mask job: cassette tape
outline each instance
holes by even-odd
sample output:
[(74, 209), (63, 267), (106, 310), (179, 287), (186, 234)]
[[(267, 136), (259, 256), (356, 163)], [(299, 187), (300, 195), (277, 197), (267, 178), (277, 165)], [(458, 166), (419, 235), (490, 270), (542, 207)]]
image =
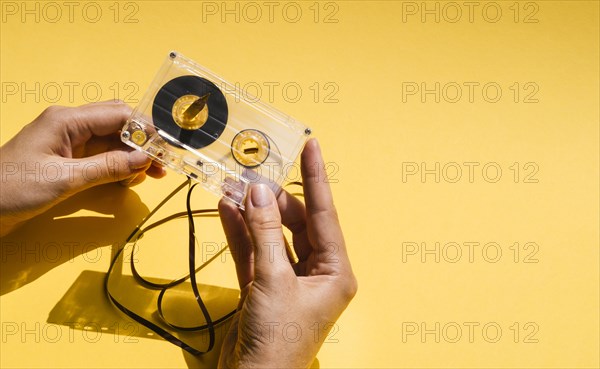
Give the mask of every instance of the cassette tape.
[(281, 190), (281, 186), (288, 180), (288, 175), (311, 132), (310, 128), (272, 107), (250, 96), (207, 69), (178, 53), (171, 51), (140, 103), (135, 109), (121, 131), (121, 140), (133, 148), (144, 152), (153, 159), (176, 171), (202, 184), (205, 188), (219, 196), (227, 197), (243, 209), (249, 186), (254, 183), (263, 183), (269, 186), (277, 196)]

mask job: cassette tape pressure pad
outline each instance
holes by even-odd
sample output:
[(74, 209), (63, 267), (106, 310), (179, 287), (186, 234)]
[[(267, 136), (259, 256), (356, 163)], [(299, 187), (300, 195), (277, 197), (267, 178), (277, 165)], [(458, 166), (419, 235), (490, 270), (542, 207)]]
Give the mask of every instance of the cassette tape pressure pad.
[(309, 128), (274, 108), (254, 99), (207, 69), (175, 52), (171, 52), (162, 66), (140, 103), (134, 110), (121, 132), (121, 139), (130, 146), (141, 151), (170, 168), (193, 179), (218, 196), (225, 196), (242, 208), (249, 186), (253, 183), (265, 183), (278, 195), (282, 184), (288, 180), (288, 174), (311, 132)]

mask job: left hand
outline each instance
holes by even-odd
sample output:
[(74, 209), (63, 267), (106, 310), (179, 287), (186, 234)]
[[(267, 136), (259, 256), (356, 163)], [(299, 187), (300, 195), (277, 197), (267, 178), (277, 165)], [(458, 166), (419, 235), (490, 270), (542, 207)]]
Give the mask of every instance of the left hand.
[(89, 104), (74, 108), (58, 106), (51, 106), (32, 122), (24, 127), (19, 133), (0, 148), (1, 179), (0, 202), (0, 236), (7, 234), (18, 225), (48, 209), (71, 195), (93, 186), (117, 181), (129, 186), (141, 183), (148, 175), (155, 178), (162, 178), (166, 173), (163, 167), (154, 163), (144, 154), (128, 147), (120, 141), (119, 131), (131, 113), (131, 108), (123, 102), (111, 101)]

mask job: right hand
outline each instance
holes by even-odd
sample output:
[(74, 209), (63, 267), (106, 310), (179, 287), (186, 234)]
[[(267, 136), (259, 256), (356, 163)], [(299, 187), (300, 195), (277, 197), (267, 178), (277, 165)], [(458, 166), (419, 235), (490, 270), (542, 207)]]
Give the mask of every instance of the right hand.
[[(324, 168), (324, 164), (317, 141), (313, 139), (307, 143), (302, 155), (302, 173), (306, 205), (283, 190), (278, 200), (266, 185), (252, 185), (246, 200), (246, 210), (243, 214), (234, 204), (225, 199), (220, 201), (219, 210), (224, 230), (234, 259), (241, 292), (240, 303), (222, 347), (219, 364), (220, 368), (290, 368), (309, 367), (334, 324), (357, 292), (357, 282), (352, 270)], [(292, 266), (287, 256), (282, 229), (282, 223), (293, 232), (293, 245), (300, 262)]]

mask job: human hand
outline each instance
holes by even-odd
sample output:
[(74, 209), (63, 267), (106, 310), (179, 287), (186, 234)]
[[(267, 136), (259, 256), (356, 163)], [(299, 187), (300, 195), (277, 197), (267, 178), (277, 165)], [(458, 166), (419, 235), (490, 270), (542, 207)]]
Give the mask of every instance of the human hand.
[(131, 113), (131, 108), (122, 102), (108, 101), (75, 107), (51, 106), (32, 122), (24, 127), (19, 133), (0, 148), (1, 176), (0, 205), (0, 236), (7, 234), (19, 224), (43, 212), (71, 195), (96, 185), (119, 181), (123, 184), (131, 186), (142, 182), (147, 175), (157, 178), (163, 177), (166, 173), (163, 167), (154, 163), (144, 154), (129, 148), (120, 141), (119, 131)]
[[(357, 290), (357, 283), (350, 264), (319, 147), (316, 140), (310, 140), (303, 150), (301, 166), (306, 206), (284, 190), (277, 200), (272, 192), (266, 185), (253, 185), (247, 197), (245, 214), (241, 212), (234, 204), (224, 198), (219, 204), (220, 217), (234, 259), (241, 292), (240, 303), (222, 347), (219, 363), (220, 368), (306, 368), (310, 366), (333, 325), (354, 296)], [(293, 266), (288, 259), (282, 231), (282, 223), (292, 232), (294, 249), (300, 261)]]

